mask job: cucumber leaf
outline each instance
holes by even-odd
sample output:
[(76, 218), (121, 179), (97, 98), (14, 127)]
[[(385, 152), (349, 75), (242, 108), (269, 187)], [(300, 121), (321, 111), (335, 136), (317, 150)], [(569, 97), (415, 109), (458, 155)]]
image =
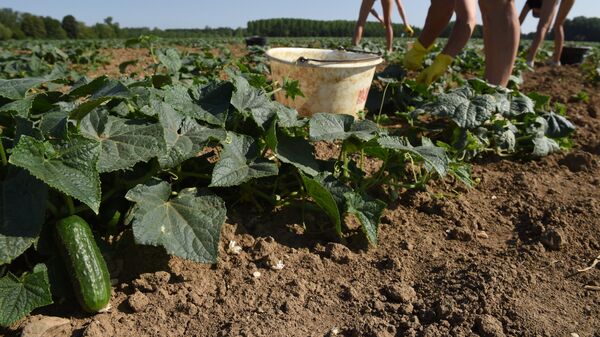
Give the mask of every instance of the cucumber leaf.
[(313, 142), (322, 140), (327, 141), (344, 140), (352, 136), (364, 141), (367, 141), (374, 138), (380, 130), (376, 123), (369, 120), (355, 121), (353, 116), (342, 114), (318, 113), (312, 116), (309, 122), (309, 128), (310, 138)]
[(28, 136), (22, 136), (19, 142), (14, 148), (9, 160), (13, 165), (27, 169), (32, 175), (54, 188), (83, 202), (97, 214), (99, 209), (101, 199), (100, 182), (97, 166), (100, 149), (94, 141), (78, 136), (73, 136), (69, 141), (58, 141), (54, 142), (37, 140)]
[(87, 138), (96, 142), (99, 149), (98, 171), (101, 173), (129, 169), (139, 162), (146, 162), (152, 158), (161, 155), (165, 152), (166, 145), (163, 139), (163, 128), (160, 124), (154, 123), (150, 123), (140, 120), (126, 119), (110, 116), (106, 112), (95, 110), (82, 119), (80, 127), (82, 135)]
[(28, 314), (34, 309), (48, 305), (53, 303), (49, 285), (47, 269), (44, 264), (39, 264), (34, 267), (33, 273), (27, 273), (18, 277), (9, 272), (6, 276), (0, 278), (0, 326), (9, 326), (21, 318)]
[(0, 200), (0, 265), (8, 263), (20, 255), (35, 242), (40, 234), (42, 226), (45, 221), (45, 214), (46, 202), (48, 190), (45, 184), (31, 175), (25, 170), (10, 165), (8, 175), (6, 179), (0, 183), (0, 188), (2, 192), (2, 197)]
[(344, 194), (346, 201), (346, 212), (353, 215), (358, 219), (361, 224), (361, 228), (369, 242), (374, 245), (377, 245), (378, 235), (378, 225), (386, 205), (383, 201), (362, 196), (361, 194), (354, 192), (348, 192)]
[(329, 217), (334, 224), (334, 228), (338, 236), (342, 237), (341, 219), (340, 212), (336, 202), (331, 192), (316, 179), (311, 178), (301, 174), (302, 179), (307, 193), (314, 201)]
[(173, 198), (170, 183), (155, 180), (145, 184), (138, 185), (126, 193), (126, 199), (136, 203), (132, 211), (133, 221), (133, 232), (136, 243), (164, 247), (168, 253), (187, 259), (203, 263), (215, 263), (218, 255), (218, 247), (221, 229), (226, 217), (226, 208), (223, 200), (209, 191), (199, 191), (195, 188), (188, 188), (181, 191)]
[(222, 141), (223, 149), (220, 159), (213, 169), (212, 178), (210, 187), (226, 187), (239, 185), (252, 179), (274, 175), (278, 175), (278, 168), (275, 163), (263, 158), (259, 158), (258, 147), (253, 138), (245, 135), (241, 135), (233, 133), (228, 133), (226, 140)]

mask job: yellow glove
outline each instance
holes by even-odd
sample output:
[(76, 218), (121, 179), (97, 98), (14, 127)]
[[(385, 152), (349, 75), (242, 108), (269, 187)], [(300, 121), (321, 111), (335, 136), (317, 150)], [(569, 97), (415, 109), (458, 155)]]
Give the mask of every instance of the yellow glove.
[(412, 27), (410, 25), (406, 24), (404, 30), (411, 38), (414, 34), (414, 31)]
[(421, 68), (423, 59), (425, 57), (426, 53), (433, 49), (434, 45), (433, 43), (429, 48), (425, 48), (417, 39), (412, 48), (406, 53), (404, 57), (403, 62), (404, 67), (410, 70), (417, 70)]
[(439, 53), (436, 57), (434, 61), (431, 65), (421, 72), (421, 73), (417, 78), (417, 83), (423, 83), (429, 86), (433, 82), (435, 81), (446, 72), (447, 68), (451, 65), (454, 57), (444, 54)]

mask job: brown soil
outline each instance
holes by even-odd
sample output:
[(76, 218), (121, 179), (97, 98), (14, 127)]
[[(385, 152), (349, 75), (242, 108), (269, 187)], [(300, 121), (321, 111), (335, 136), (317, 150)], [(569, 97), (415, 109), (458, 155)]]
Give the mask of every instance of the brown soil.
[[(600, 89), (585, 85), (577, 68), (562, 67), (557, 69), (541, 68), (526, 76), (524, 91), (537, 91), (569, 104), (569, 115), (579, 128), (573, 151), (530, 162), (487, 159), (473, 166), (474, 176), (482, 181), (474, 188), (452, 196), (434, 186), (427, 192), (408, 193), (386, 211), (380, 230), (380, 245), (367, 251), (355, 247), (326, 242), (302, 232), (298, 215), (291, 211), (260, 217), (231, 215), (223, 229), (219, 263), (215, 266), (201, 265), (168, 256), (159, 249), (144, 247), (128, 250), (128, 254), (110, 262), (118, 280), (111, 302), (113, 307), (110, 312), (91, 316), (81, 314), (76, 305), (63, 304), (36, 313), (71, 318), (71, 333), (75, 336), (354, 336), (572, 336), (600, 336), (600, 290), (600, 268), (576, 274), (577, 269), (590, 265), (600, 253), (600, 121), (597, 115), (600, 105)], [(590, 103), (573, 102), (571, 96), (583, 90), (590, 94)], [(227, 247), (232, 239), (243, 249), (239, 255), (229, 254)], [(4, 333), (16, 337), (29, 318)], [(284, 269), (272, 269), (280, 259)], [(323, 151), (335, 151), (335, 147), (321, 146)]]

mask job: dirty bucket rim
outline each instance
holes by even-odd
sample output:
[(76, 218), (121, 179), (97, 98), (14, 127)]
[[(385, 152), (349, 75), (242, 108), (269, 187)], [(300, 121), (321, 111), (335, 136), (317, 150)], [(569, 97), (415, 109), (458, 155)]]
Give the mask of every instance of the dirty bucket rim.
[(364, 56), (361, 54), (353, 51), (329, 49), (309, 48), (281, 47), (269, 48), (265, 53), (268, 59), (285, 64), (298, 66), (320, 68), (352, 68), (373, 67), (383, 63), (383, 59), (381, 56), (374, 58), (372, 54), (367, 57), (350, 60), (345, 60), (338, 62), (326, 61), (328, 62), (313, 62), (299, 63), (297, 59), (292, 61), (286, 60), (271, 54), (272, 52), (280, 50), (289, 50), (293, 49), (298, 50), (304, 50), (313, 52), (317, 51), (324, 52), (341, 52), (360, 56)]

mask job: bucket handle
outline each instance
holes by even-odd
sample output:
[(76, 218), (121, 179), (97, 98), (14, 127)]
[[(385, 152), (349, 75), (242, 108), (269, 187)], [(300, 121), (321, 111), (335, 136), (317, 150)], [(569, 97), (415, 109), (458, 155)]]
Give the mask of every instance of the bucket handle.
[(347, 49), (343, 47), (340, 47), (336, 50), (342, 51), (346, 51), (350, 52), (368, 54), (372, 54), (373, 56), (358, 60), (328, 60), (308, 58), (301, 56), (296, 60), (296, 63), (305, 64), (310, 62), (325, 63), (345, 63), (366, 62), (373, 61), (379, 59), (381, 55), (380, 53), (370, 52), (358, 50)]

